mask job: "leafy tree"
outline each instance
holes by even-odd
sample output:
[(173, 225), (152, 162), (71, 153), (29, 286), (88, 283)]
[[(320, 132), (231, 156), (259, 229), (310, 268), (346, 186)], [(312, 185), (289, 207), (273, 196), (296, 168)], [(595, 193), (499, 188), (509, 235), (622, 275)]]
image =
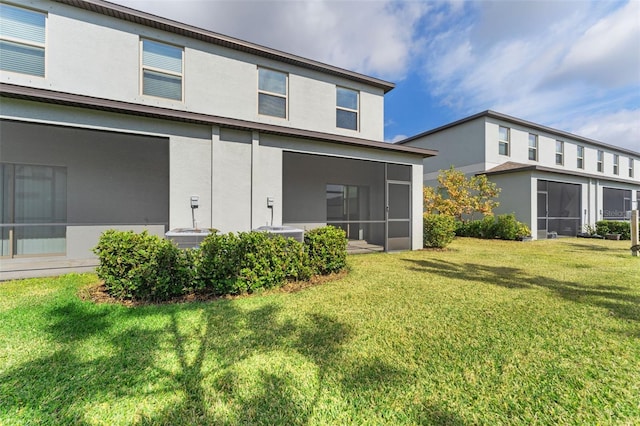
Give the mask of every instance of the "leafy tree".
[(493, 210), (500, 204), (496, 201), (501, 189), (488, 180), (485, 174), (467, 178), (464, 173), (451, 166), (449, 170), (441, 170), (438, 177), (439, 184), (436, 188), (428, 187), (423, 188), (425, 213), (437, 213), (452, 216), (459, 220), (463, 220), (463, 215), (471, 215), (476, 212), (485, 215), (493, 215)]

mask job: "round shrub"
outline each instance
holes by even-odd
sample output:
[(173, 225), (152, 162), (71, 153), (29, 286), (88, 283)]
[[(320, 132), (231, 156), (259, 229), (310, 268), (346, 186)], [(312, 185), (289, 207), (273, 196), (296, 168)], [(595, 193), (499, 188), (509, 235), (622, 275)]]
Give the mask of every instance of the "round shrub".
[(453, 240), (455, 236), (456, 225), (455, 220), (452, 216), (439, 214), (425, 214), (423, 218), (423, 247), (443, 248), (450, 244)]
[(496, 219), (495, 232), (496, 237), (503, 240), (516, 240), (518, 235), (518, 223), (514, 214), (506, 214), (502, 215), (498, 215)]
[(97, 245), (93, 250), (101, 262), (96, 270), (98, 275), (104, 282), (107, 292), (116, 298), (128, 299), (162, 301), (183, 294), (193, 278), (193, 269), (188, 255), (176, 247), (171, 241), (149, 234), (145, 231), (139, 234), (129, 231), (108, 230), (102, 234)]
[(198, 281), (197, 290), (210, 292), (218, 295), (252, 293), (259, 289), (281, 286), (287, 281), (308, 279), (310, 275), (303, 244), (293, 239), (262, 232), (242, 232), (238, 234), (208, 235), (201, 244), (196, 266)]
[(345, 230), (331, 226), (326, 226), (305, 232), (304, 241), (310, 269), (313, 274), (318, 274), (325, 275), (343, 270), (346, 266), (346, 252), (347, 240)]

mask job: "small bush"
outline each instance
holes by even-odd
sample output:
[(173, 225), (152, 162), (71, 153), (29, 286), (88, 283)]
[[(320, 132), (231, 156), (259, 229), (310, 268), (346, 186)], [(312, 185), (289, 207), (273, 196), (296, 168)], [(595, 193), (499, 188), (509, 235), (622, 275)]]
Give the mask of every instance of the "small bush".
[(188, 254), (178, 248), (169, 241), (157, 236), (150, 235), (145, 231), (140, 234), (129, 231), (108, 230), (102, 234), (97, 245), (93, 250), (98, 257), (100, 261), (97, 271), (98, 276), (104, 281), (106, 289), (112, 296), (122, 299), (150, 300), (159, 301), (183, 294), (193, 278), (193, 269), (190, 263)]
[(621, 234), (621, 239), (626, 240), (630, 240), (631, 236), (631, 229), (629, 221), (620, 221), (604, 220), (596, 222), (596, 233), (601, 236), (605, 236), (607, 234)]
[(346, 248), (347, 244), (346, 233), (342, 229), (330, 226), (318, 228), (306, 232), (304, 237), (305, 247), (311, 272), (315, 274), (325, 275), (343, 270), (346, 266)]
[(497, 215), (495, 229), (495, 236), (500, 239), (505, 240), (518, 240), (531, 235), (529, 228), (524, 224), (517, 221), (514, 214)]
[(472, 221), (457, 221), (456, 226), (455, 232), (456, 236), (478, 238), (482, 238), (482, 221), (478, 220)]
[(212, 234), (205, 238), (201, 244), (196, 268), (198, 277), (197, 291), (208, 291), (218, 295), (251, 293), (262, 288), (270, 288), (282, 285), (289, 280), (301, 280), (308, 279), (310, 275), (303, 244), (290, 238), (275, 236), (262, 232), (249, 232), (245, 233), (218, 235)]
[(455, 236), (456, 225), (455, 220), (452, 216), (439, 214), (425, 214), (423, 218), (423, 247), (443, 248), (450, 244), (453, 240)]
[(479, 227), (479, 238), (488, 239), (493, 239), (497, 237), (497, 232), (496, 219), (492, 216), (487, 215), (483, 219), (478, 222), (480, 222)]
[(478, 220), (465, 222), (457, 222), (455, 232), (457, 236), (478, 238), (485, 239), (492, 239), (497, 238), (505, 240), (519, 240), (531, 236), (531, 232), (526, 224), (517, 221), (514, 214), (506, 214), (495, 217), (491, 216), (485, 216), (482, 220)]

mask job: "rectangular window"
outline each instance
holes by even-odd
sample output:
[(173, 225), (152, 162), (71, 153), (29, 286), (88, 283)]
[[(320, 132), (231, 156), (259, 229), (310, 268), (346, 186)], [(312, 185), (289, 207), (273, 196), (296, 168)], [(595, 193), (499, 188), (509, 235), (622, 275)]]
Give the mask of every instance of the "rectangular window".
[(154, 41), (142, 39), (142, 94), (181, 101), (183, 97), (182, 79), (183, 71), (183, 49), (178, 47)]
[(604, 153), (602, 150), (598, 150), (597, 153), (597, 171), (599, 172), (603, 172), (604, 170)]
[(556, 165), (563, 165), (564, 163), (564, 142), (562, 141), (558, 141), (557, 139), (556, 143), (555, 160)]
[(510, 135), (510, 129), (505, 127), (499, 126), (499, 154), (507, 156), (509, 155)]
[(529, 134), (529, 143), (528, 156), (529, 160), (534, 161), (538, 161), (538, 136), (534, 134)]
[(358, 130), (359, 93), (357, 91), (345, 88), (337, 87), (336, 90), (336, 127), (354, 130)]
[(287, 98), (288, 74), (264, 68), (258, 68), (258, 113), (262, 115), (267, 115), (282, 118), (287, 118)]
[(46, 14), (4, 4), (0, 4), (0, 70), (45, 77), (45, 30)]
[(619, 156), (618, 154), (614, 154), (613, 161), (613, 173), (616, 175), (620, 174), (619, 173)]
[[(628, 161), (628, 176), (632, 178), (634, 177), (634, 162), (633, 158), (629, 158)], [(640, 191), (639, 192), (640, 194)]]
[(577, 168), (579, 169), (583, 169), (584, 167), (584, 147), (582, 146), (577, 146)]

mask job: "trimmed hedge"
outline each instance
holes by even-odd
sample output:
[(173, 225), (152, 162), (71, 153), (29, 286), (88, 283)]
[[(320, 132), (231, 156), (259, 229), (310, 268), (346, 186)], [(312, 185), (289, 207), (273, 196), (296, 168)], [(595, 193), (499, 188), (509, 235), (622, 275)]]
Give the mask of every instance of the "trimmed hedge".
[(496, 217), (490, 216), (486, 216), (480, 220), (464, 222), (457, 222), (455, 232), (456, 236), (486, 239), (520, 240), (531, 235), (531, 231), (526, 224), (517, 221), (514, 214), (504, 214)]
[(455, 236), (456, 223), (453, 216), (441, 214), (425, 214), (423, 217), (423, 247), (444, 248), (452, 242)]
[(219, 235), (211, 234), (204, 239), (196, 253), (196, 270), (198, 274), (197, 279), (196, 291), (206, 291), (218, 295), (251, 293), (261, 288), (270, 288), (280, 286), (287, 281), (304, 280), (310, 278), (308, 263), (303, 244), (293, 239), (280, 236), (272, 236), (263, 232), (249, 232), (245, 233)]
[(346, 267), (346, 251), (347, 243), (346, 232), (339, 228), (331, 226), (326, 226), (305, 232), (304, 240), (305, 244), (305, 251), (308, 258), (308, 264), (313, 275), (323, 275), (338, 272), (342, 270)]
[(116, 298), (125, 299), (160, 301), (189, 293), (203, 293), (219, 295), (252, 293), (259, 289), (281, 286), (288, 281), (307, 280), (314, 275), (338, 272), (346, 267), (346, 236), (343, 230), (331, 227), (325, 227), (306, 232), (304, 244), (293, 239), (262, 232), (231, 233), (223, 235), (211, 234), (205, 238), (198, 249), (180, 250), (169, 240), (143, 233), (109, 230), (102, 234), (98, 244), (94, 249), (100, 261), (97, 271), (99, 277), (104, 280), (107, 291)]
[(604, 237), (607, 234), (621, 234), (621, 239), (626, 240), (631, 240), (631, 227), (629, 221), (620, 221), (604, 220), (596, 222), (596, 234)]
[(150, 235), (145, 231), (140, 234), (129, 231), (108, 230), (102, 234), (97, 245), (92, 251), (98, 256), (100, 263), (96, 270), (99, 277), (104, 281), (107, 292), (113, 296), (122, 299), (150, 300), (159, 301), (183, 294), (194, 278), (193, 269), (190, 259), (190, 253), (182, 251), (169, 241), (157, 236)]

